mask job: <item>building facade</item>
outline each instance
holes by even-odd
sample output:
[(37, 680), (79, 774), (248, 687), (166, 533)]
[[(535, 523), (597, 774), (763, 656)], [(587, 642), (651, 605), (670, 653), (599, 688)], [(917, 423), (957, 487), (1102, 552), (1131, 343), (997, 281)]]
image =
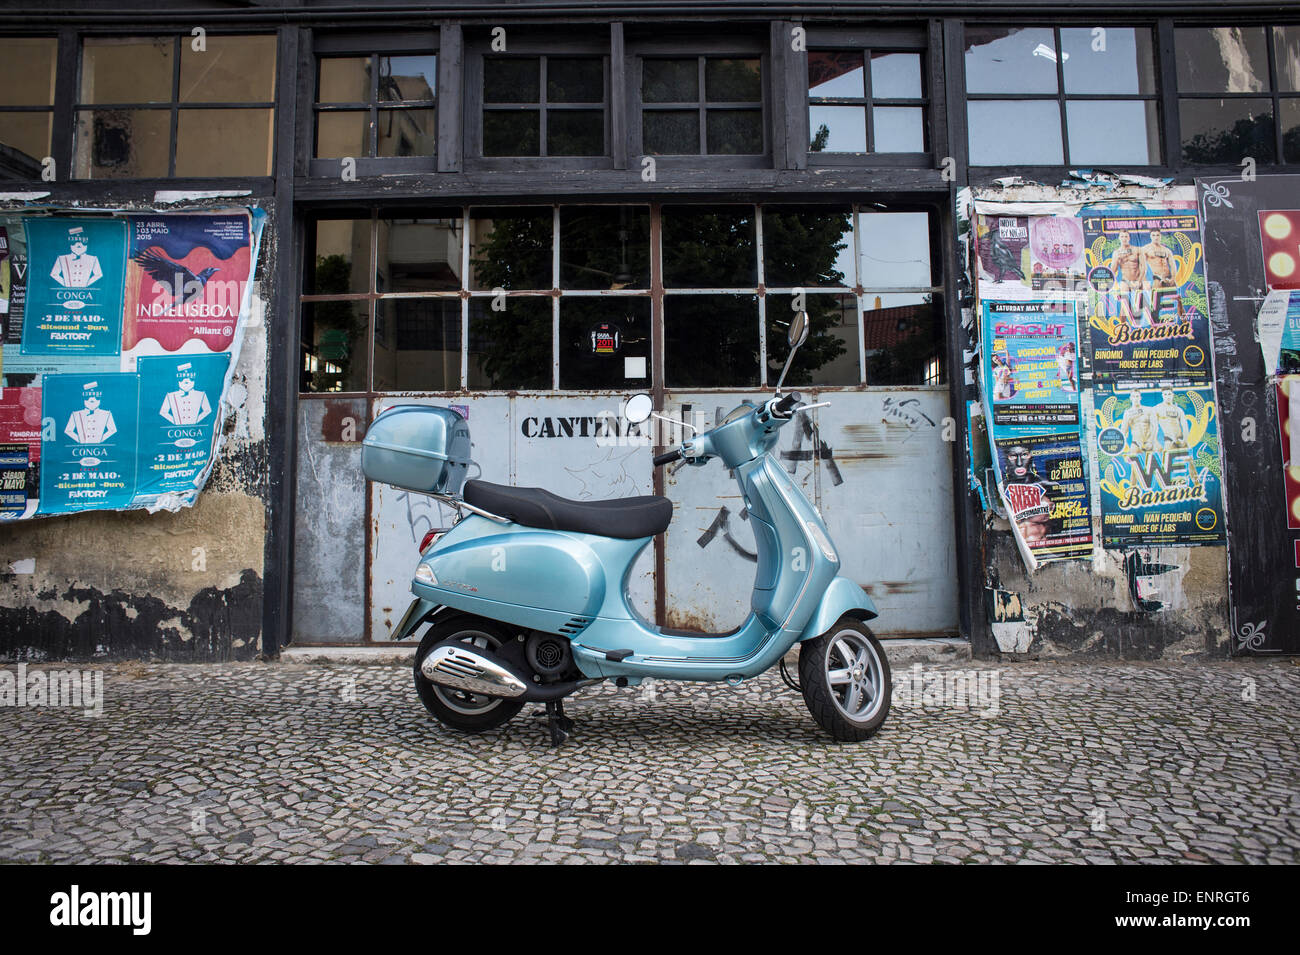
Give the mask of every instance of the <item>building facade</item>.
[[(420, 538), (452, 517), (429, 499), (365, 482), (359, 457), (366, 426), (383, 407), (405, 401), (450, 405), (467, 414), (484, 479), (539, 486), (576, 499), (662, 492), (676, 504), (673, 527), (644, 553), (631, 589), (646, 614), (673, 626), (723, 631), (744, 617), (753, 570), (753, 536), (725, 471), (654, 471), (650, 452), (614, 424), (624, 397), (645, 390), (673, 415), (705, 423), (776, 382), (789, 316), (806, 309), (814, 334), (790, 372), (797, 388), (831, 404), (794, 427), (779, 456), (825, 515), (849, 572), (876, 600), (882, 637), (966, 637), (977, 655), (1169, 657), (1296, 649), (1289, 627), (1236, 618), (1232, 601), (1263, 578), (1274, 604), (1293, 605), (1298, 572), (1263, 555), (1234, 556), (1234, 535), (1287, 548), (1287, 519), (1245, 503), (1260, 487), (1233, 474), (1268, 464), (1279, 490), (1284, 481), (1277, 405), (1259, 412), (1260, 441), (1234, 456), (1228, 433), (1218, 466), (1228, 533), (1215, 541), (1094, 542), (1087, 556), (1026, 570), (1013, 527), (983, 481), (971, 403), (982, 401), (978, 228), (970, 201), (1122, 197), (1215, 181), (1270, 184), (1284, 198), (1300, 161), (1300, 15), (1271, 4), (807, 3), (390, 3), (367, 7), (307, 0), (297, 3), (171, 4), (147, 18), (91, 1), (32, 9), (0, 2), (0, 190), (3, 214), (97, 210), (174, 212), (250, 208), (266, 215), (244, 343), (235, 369), (221, 458), (195, 507), (174, 513), (98, 512), (6, 524), (0, 542), (0, 654), (24, 658), (247, 659), (296, 645), (382, 643), (404, 608)], [(1213, 317), (1227, 280), (1203, 245), (1219, 392), (1251, 342)], [(1246, 275), (1234, 300), (1264, 296)]]

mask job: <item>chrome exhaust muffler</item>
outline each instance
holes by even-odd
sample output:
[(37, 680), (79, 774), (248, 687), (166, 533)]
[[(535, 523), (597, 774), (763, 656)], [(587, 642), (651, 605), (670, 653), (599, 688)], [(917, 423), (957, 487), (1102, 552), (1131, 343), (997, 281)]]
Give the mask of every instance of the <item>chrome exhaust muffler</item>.
[(420, 669), (423, 676), (431, 682), (477, 694), (506, 698), (520, 697), (528, 690), (528, 685), (516, 674), (489, 656), (460, 644), (449, 644), (435, 647), (421, 662)]

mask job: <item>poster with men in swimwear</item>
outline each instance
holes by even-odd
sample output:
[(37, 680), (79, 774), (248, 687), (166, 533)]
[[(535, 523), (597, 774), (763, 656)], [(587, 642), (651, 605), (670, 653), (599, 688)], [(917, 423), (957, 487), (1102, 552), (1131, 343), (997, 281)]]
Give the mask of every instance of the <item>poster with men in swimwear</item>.
[(1098, 385), (1094, 395), (1103, 545), (1111, 550), (1138, 546), (1221, 543), (1224, 539), (1222, 479), (1217, 406), (1213, 387), (1133, 387), (1122, 389)]
[(1088, 327), (1092, 356), (1091, 371), (1096, 382), (1120, 385), (1146, 382), (1197, 385), (1212, 381), (1208, 304), (1198, 211), (1194, 205), (1125, 203), (1083, 206), (1079, 214), (1086, 240), (1086, 288), (1082, 289), (1081, 321)]
[(983, 372), (994, 426), (1079, 426), (1079, 368), (1075, 309), (1073, 301), (1057, 300), (983, 301), (982, 310)]

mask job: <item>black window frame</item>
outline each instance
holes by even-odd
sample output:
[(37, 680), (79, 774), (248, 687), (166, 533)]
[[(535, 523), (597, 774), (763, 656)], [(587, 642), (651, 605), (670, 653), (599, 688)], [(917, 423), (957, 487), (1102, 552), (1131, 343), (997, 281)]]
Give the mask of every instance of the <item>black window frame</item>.
[[(963, 65), (963, 120), (967, 135), (966, 149), (969, 157), (969, 104), (973, 102), (1006, 101), (1041, 101), (1057, 103), (1062, 149), (1062, 162), (1028, 165), (1023, 168), (1073, 168), (1078, 167), (1151, 171), (1168, 168), (1171, 161), (1166, 118), (1168, 89), (1159, 24), (1153, 21), (1138, 23), (1111, 22), (1091, 24), (1071, 22), (1032, 22), (1010, 23), (1003, 20), (976, 21), (966, 20), (963, 27), (1050, 29), (1053, 34), (1057, 88), (1054, 93), (971, 93), (966, 88)], [(1062, 29), (1086, 29), (1090, 26), (1117, 29), (1146, 30), (1150, 33), (1155, 89), (1150, 93), (1069, 93), (1065, 85), (1061, 33)], [(1156, 107), (1156, 131), (1159, 138), (1158, 162), (1143, 164), (1107, 163), (1075, 163), (1070, 158), (1067, 106), (1070, 101), (1117, 101), (1154, 102)], [(970, 158), (970, 169), (989, 170), (1009, 168), (1001, 165), (980, 165)], [(964, 64), (966, 51), (965, 34), (963, 30), (963, 45), (959, 53)]]
[[(924, 25), (913, 28), (899, 27), (869, 28), (825, 28), (809, 29), (807, 35), (807, 52), (836, 51), (862, 53), (864, 58), (864, 98), (814, 97), (809, 88), (805, 56), (799, 59), (803, 72), (800, 82), (803, 93), (803, 110), (809, 138), (800, 146), (806, 153), (808, 166), (901, 167), (931, 167), (935, 156), (937, 114), (936, 93), (932, 82), (935, 72), (931, 58), (940, 55), (931, 48), (929, 32)], [(814, 152), (808, 149), (812, 132), (808, 116), (810, 107), (816, 105), (858, 105), (866, 109), (868, 153), (840, 153)], [(923, 130), (927, 149), (918, 153), (872, 152), (875, 105), (887, 106), (921, 107), (923, 111)], [(869, 57), (873, 51), (883, 53), (916, 53), (920, 55), (921, 95), (920, 99), (896, 99), (872, 100)]]
[[(772, 168), (774, 152), (774, 135), (773, 124), (775, 92), (769, 38), (756, 36), (752, 39), (740, 38), (699, 38), (672, 40), (629, 40), (627, 44), (629, 67), (627, 78), (627, 128), (629, 155), (637, 157), (652, 157), (657, 165), (724, 165), (730, 168)], [(652, 154), (645, 151), (642, 112), (647, 108), (642, 99), (643, 65), (645, 59), (685, 59), (696, 58), (701, 72), (699, 99), (694, 105), (700, 112), (700, 153)], [(730, 154), (712, 154), (707, 152), (707, 113), (709, 109), (753, 109), (754, 103), (725, 103), (711, 107), (703, 80), (704, 63), (709, 59), (758, 59), (760, 63), (761, 125), (764, 150), (760, 153)], [(693, 104), (651, 103), (650, 111), (683, 109)]]
[[(1179, 112), (1181, 133), (1181, 107), (1184, 100), (1265, 99), (1271, 101), (1274, 126), (1274, 159), (1271, 163), (1256, 162), (1259, 167), (1274, 168), (1300, 167), (1300, 156), (1289, 162), (1285, 158), (1281, 112), (1282, 99), (1300, 102), (1300, 91), (1281, 91), (1278, 82), (1276, 47), (1273, 31), (1280, 27), (1300, 28), (1300, 22), (1284, 23), (1275, 21), (1224, 23), (1188, 23), (1175, 21), (1173, 29), (1175, 77), (1178, 61), (1177, 35), (1180, 30), (1195, 29), (1205, 30), (1236, 27), (1244, 29), (1262, 28), (1265, 32), (1265, 43), (1268, 73), (1268, 89), (1256, 92), (1200, 92), (1176, 90), (1173, 107)], [(1222, 163), (1199, 163), (1185, 159), (1183, 152), (1183, 140), (1181, 134), (1178, 144), (1178, 162), (1187, 169), (1202, 170), (1222, 168)]]
[[(44, 161), (54, 155), (56, 141), (58, 137), (58, 100), (59, 96), (58, 71), (60, 67), (60, 37), (58, 33), (29, 33), (5, 32), (0, 40), (42, 40), (53, 41), (55, 72), (55, 87), (51, 92), (49, 105), (20, 104), (0, 105), (0, 113), (43, 113), (49, 117), (49, 135), (45, 155), (36, 158), (36, 162), (41, 168), (33, 178), (27, 179), (17, 176), (8, 176), (0, 164), (0, 182), (27, 182), (40, 180)], [(9, 159), (5, 158), (0, 163), (7, 164)]]
[[(194, 39), (188, 34), (168, 31), (156, 32), (103, 32), (81, 31), (75, 35), (76, 76), (66, 118), (71, 149), (68, 181), (83, 182), (165, 181), (205, 181), (227, 177), (201, 176), (177, 176), (175, 172), (179, 116), (181, 110), (267, 109), (271, 111), (271, 152), (267, 171), (263, 173), (228, 177), (241, 180), (268, 179), (274, 176), (278, 161), (280, 109), (279, 66), (280, 46), (277, 32), (258, 32), (245, 29), (232, 29), (228, 31), (208, 31), (205, 37), (260, 37), (272, 40), (277, 60), (273, 74), (273, 98), (269, 101), (233, 101), (180, 103), (179, 91), (183, 52), (182, 45)], [(79, 113), (121, 109), (169, 111), (168, 171), (162, 176), (112, 177), (80, 176), (76, 174)], [(166, 102), (144, 103), (83, 103), (81, 97), (81, 83), (86, 41), (104, 39), (148, 39), (157, 37), (171, 38), (173, 42), (171, 98)], [(53, 138), (56, 143), (59, 138), (57, 130)], [(56, 103), (56, 127), (58, 122), (58, 112)]]
[[(439, 155), (444, 149), (442, 113), (445, 94), (441, 45), (439, 31), (410, 31), (398, 33), (360, 33), (332, 34), (317, 31), (314, 36), (311, 54), (312, 76), (309, 95), (305, 104), (305, 121), (299, 124), (299, 152), (304, 151), (309, 143), (308, 174), (314, 177), (338, 177), (341, 167), (342, 158), (320, 158), (315, 155), (317, 140), (317, 117), (320, 112), (345, 112), (369, 108), (372, 126), (368, 150), (377, 148), (377, 133), (373, 127), (379, 108), (416, 109), (432, 109), (434, 113), (435, 145), (434, 152), (426, 156), (403, 156), (385, 157), (370, 155), (353, 157), (357, 179), (384, 175), (433, 173), (437, 171)], [(377, 71), (371, 70), (371, 101), (366, 104), (324, 104), (324, 110), (319, 100), (320, 61), (324, 59), (369, 56), (373, 60), (385, 56), (432, 56), (436, 58), (437, 82), (431, 107), (427, 101), (404, 101), (394, 104), (377, 102)]]
[[(464, 100), (465, 168), (473, 170), (564, 169), (614, 169), (618, 144), (615, 140), (616, 108), (621, 77), (614, 74), (615, 60), (610, 30), (583, 36), (548, 36), (545, 30), (518, 26), (506, 28), (507, 48), (502, 51), (492, 50), (492, 38), (486, 34), (467, 38), (465, 43)], [(604, 152), (596, 156), (546, 156), (546, 114), (551, 111), (592, 111), (595, 104), (548, 104), (546, 97), (546, 62), (547, 58), (560, 59), (599, 58), (602, 64), (603, 84), (602, 116)], [(539, 111), (539, 156), (484, 156), (483, 151), (483, 116), (485, 109), (506, 111), (530, 109)], [(484, 100), (484, 59), (506, 59), (513, 57), (539, 59), (539, 101), (533, 104), (486, 104)]]

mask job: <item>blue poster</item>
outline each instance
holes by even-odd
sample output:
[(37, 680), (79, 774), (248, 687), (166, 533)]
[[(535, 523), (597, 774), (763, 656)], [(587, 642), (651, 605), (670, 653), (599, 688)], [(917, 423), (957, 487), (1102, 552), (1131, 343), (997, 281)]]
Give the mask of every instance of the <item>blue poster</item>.
[(140, 381), (139, 437), (139, 478), (136, 504), (144, 503), (141, 498), (171, 492), (196, 493), (211, 463), (218, 409), (229, 361), (228, 353), (182, 355), (139, 358), (137, 365)]
[(1223, 543), (1224, 537), (1222, 474), (1214, 387), (1191, 388), (1175, 387), (1117, 390), (1100, 384), (1095, 388), (1096, 434), (1104, 547), (1115, 549), (1163, 545)]
[(42, 439), (40, 478), (41, 488), (39, 514), (49, 514), (128, 506), (135, 492), (137, 464), (138, 375), (110, 372), (90, 378), (83, 375), (47, 375), (42, 383), (44, 429)]
[(984, 373), (994, 432), (1009, 426), (1040, 428), (1077, 427), (1079, 423), (1079, 401), (1077, 327), (1074, 303), (1063, 299), (983, 302)]
[(117, 355), (121, 352), (127, 229), (123, 219), (42, 217), (25, 220), (28, 259), (28, 273), (21, 350), (24, 355)]

